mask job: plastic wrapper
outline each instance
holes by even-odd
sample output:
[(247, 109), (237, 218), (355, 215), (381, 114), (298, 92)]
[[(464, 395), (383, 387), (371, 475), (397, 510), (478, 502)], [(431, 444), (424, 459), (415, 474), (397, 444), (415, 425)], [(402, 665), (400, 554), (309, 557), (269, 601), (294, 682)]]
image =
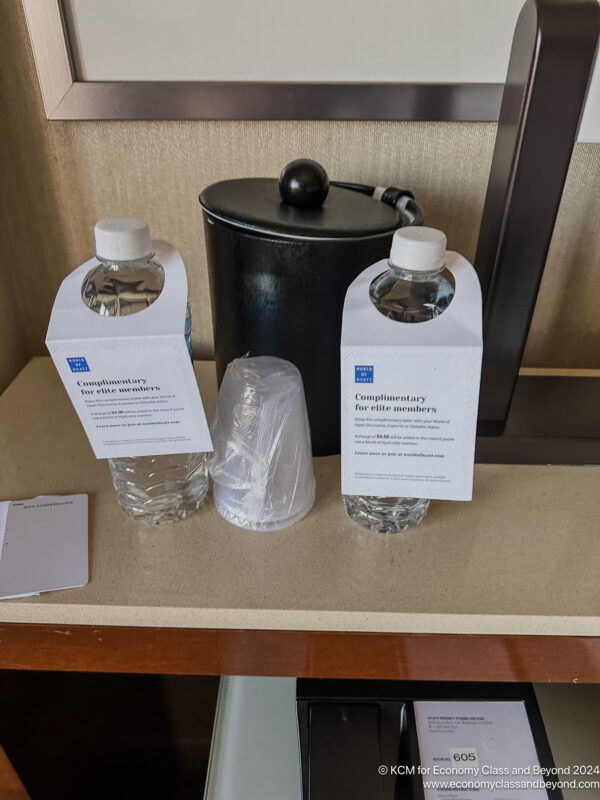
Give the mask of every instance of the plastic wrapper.
[(228, 365), (219, 392), (216, 412), (211, 429), (214, 451), (210, 464), (214, 501), (219, 513), (233, 524), (252, 530), (271, 530), (288, 526), (301, 519), (314, 504), (315, 486), (308, 419), (303, 384), (299, 370), (291, 362), (275, 357), (261, 356), (236, 359)]

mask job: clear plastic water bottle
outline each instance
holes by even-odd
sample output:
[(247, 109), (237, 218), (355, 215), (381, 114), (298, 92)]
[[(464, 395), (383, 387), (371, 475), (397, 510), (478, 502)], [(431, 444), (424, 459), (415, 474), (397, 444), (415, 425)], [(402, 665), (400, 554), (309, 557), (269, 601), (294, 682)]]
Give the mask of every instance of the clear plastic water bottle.
[[(155, 259), (148, 225), (143, 221), (131, 218), (110, 218), (99, 221), (95, 227), (96, 251), (100, 264), (89, 272), (82, 285), (82, 298), (86, 305), (96, 313), (107, 316), (123, 316), (136, 313), (150, 306), (159, 297), (164, 285), (164, 269)], [(197, 510), (205, 498), (208, 488), (207, 455), (202, 453), (116, 458), (108, 461), (119, 503), (130, 517), (152, 524), (158, 524), (183, 519)], [(191, 313), (188, 304), (185, 325), (185, 334), (191, 358)]]
[[(389, 268), (373, 280), (370, 287), (370, 297), (377, 310), (385, 316), (401, 324), (421, 323), (432, 319), (443, 313), (449, 305), (454, 295), (454, 279), (445, 266), (446, 236), (442, 231), (425, 227), (406, 227), (395, 232), (389, 261)], [(356, 496), (344, 495), (343, 500), (345, 508), (350, 517), (366, 528), (383, 533), (397, 533), (421, 522), (429, 507), (429, 499), (398, 497)]]

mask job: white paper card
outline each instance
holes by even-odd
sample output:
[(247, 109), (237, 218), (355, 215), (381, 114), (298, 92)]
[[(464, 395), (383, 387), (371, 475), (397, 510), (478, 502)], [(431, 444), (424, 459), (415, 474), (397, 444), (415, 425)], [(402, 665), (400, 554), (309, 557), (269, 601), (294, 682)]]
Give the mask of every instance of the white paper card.
[(342, 493), (350, 495), (465, 500), (472, 499), (474, 454), (482, 351), (481, 293), (476, 272), (466, 259), (456, 253), (447, 252), (446, 265), (455, 279), (455, 294), (448, 308), (438, 317), (425, 322), (410, 324), (391, 320), (379, 312), (370, 300), (369, 288), (373, 280), (389, 267), (385, 259), (363, 271), (348, 289), (344, 307), (341, 354), (342, 407)]
[(1, 501), (0, 504), (0, 556), (2, 551), (7, 519), (8, 512), (10, 504), (10, 501)]
[(88, 555), (88, 497), (84, 494), (65, 496), (41, 496), (28, 500), (9, 502), (3, 545), (0, 554), (0, 599), (28, 596), (45, 591), (78, 587), (87, 584), (89, 578)]
[(185, 340), (184, 329), (187, 299), (187, 278), (181, 256), (166, 242), (154, 241), (156, 258), (165, 270), (165, 286), (153, 304), (138, 313), (122, 317), (105, 317), (89, 309), (81, 300), (81, 286), (86, 275), (99, 262), (91, 259), (68, 275), (61, 285), (53, 307), (46, 343), (65, 387), (81, 421), (97, 458), (110, 458), (212, 451), (209, 429)]
[(547, 791), (540, 784), (544, 779), (540, 772), (540, 766), (524, 703), (520, 701), (415, 701), (414, 706), (425, 796), (425, 800), (473, 800), (474, 795), (480, 800), (548, 800)]

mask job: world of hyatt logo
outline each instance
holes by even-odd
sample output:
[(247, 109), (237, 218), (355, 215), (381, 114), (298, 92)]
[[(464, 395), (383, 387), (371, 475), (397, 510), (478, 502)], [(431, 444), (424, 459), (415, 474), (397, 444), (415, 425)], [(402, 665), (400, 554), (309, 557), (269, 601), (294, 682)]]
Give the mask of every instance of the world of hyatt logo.
[(70, 368), (73, 373), (89, 372), (91, 371), (87, 361), (85, 357), (67, 357), (67, 362)]
[(355, 365), (355, 383), (368, 383), (372, 384), (374, 381), (374, 366), (370, 365)]

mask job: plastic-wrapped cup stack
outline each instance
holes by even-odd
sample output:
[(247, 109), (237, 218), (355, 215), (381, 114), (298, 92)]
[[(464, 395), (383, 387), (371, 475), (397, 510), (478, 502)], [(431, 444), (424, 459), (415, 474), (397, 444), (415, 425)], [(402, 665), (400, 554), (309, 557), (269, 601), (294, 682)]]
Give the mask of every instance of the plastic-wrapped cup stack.
[(286, 527), (301, 519), (311, 508), (314, 502), (315, 486), (308, 419), (302, 379), (299, 370), (288, 361), (274, 357), (237, 358), (228, 365), (219, 392), (217, 407), (211, 430), (214, 450), (210, 465), (214, 502), (220, 514), (235, 525), (252, 530), (272, 530)]

